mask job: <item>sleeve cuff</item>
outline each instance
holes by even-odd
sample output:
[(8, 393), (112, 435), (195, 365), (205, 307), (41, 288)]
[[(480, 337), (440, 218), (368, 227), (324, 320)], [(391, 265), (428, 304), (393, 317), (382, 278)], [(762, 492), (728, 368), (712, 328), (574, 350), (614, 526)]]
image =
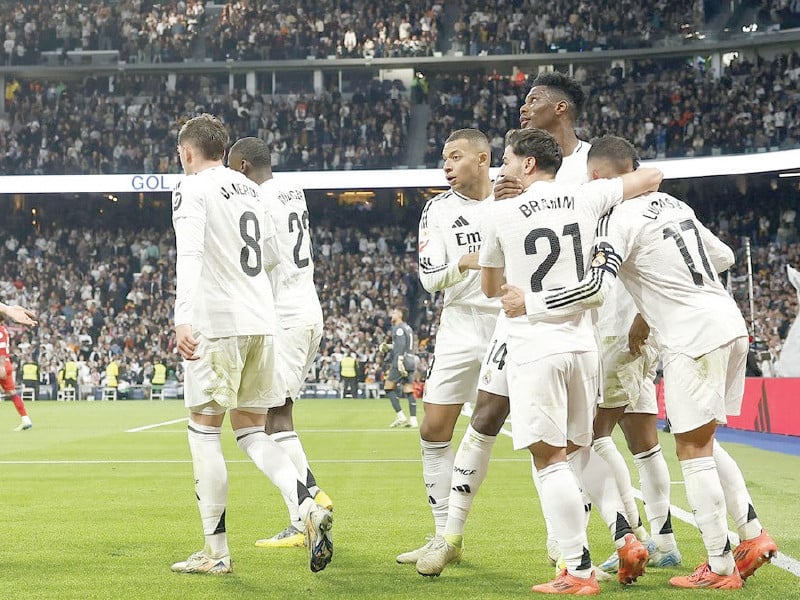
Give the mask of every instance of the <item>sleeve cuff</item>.
[(539, 293), (529, 292), (525, 292), (525, 302), (526, 314), (530, 322), (536, 322), (542, 318), (547, 312), (545, 301), (543, 295)]

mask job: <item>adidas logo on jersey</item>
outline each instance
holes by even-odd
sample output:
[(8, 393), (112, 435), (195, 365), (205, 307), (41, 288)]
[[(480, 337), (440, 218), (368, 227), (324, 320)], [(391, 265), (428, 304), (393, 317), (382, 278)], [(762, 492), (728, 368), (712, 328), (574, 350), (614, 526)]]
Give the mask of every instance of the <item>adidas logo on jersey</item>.
[(459, 216), (456, 220), (452, 226), (452, 228), (456, 228), (468, 226), (470, 224), (469, 223), (463, 216)]

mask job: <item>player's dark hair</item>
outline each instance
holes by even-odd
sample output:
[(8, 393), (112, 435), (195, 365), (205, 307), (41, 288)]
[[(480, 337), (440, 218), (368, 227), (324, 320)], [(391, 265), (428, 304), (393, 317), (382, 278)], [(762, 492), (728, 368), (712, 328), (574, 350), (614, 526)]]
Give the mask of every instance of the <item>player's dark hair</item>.
[(208, 113), (204, 113), (187, 121), (181, 128), (178, 137), (178, 145), (190, 143), (198, 149), (207, 160), (222, 160), (229, 140), (227, 130), (220, 120)]
[(555, 138), (545, 130), (533, 128), (534, 129), (520, 129), (510, 130), (506, 136), (506, 145), (510, 147), (514, 154), (521, 157), (535, 157), (537, 169), (555, 175), (560, 167), (563, 159), (562, 149)]
[(610, 135), (606, 135), (592, 140), (590, 149), (588, 153), (587, 160), (604, 160), (609, 161), (617, 172), (623, 173), (638, 169), (640, 163), (637, 151), (629, 141), (621, 137)]
[(550, 88), (557, 91), (571, 106), (573, 118), (577, 118), (581, 114), (586, 97), (579, 83), (574, 79), (560, 72), (552, 72), (548, 73), (542, 73), (537, 76), (532, 83), (531, 87), (541, 86)]
[(271, 167), (271, 156), (269, 148), (265, 141), (256, 137), (246, 137), (238, 140), (234, 143), (230, 150), (231, 153), (235, 152), (243, 159), (247, 161), (257, 168)]
[(458, 140), (463, 139), (467, 141), (472, 145), (478, 147), (482, 150), (490, 152), (491, 148), (488, 138), (484, 133), (476, 129), (470, 128), (466, 128), (457, 130), (451, 133), (449, 137), (446, 139), (445, 144)]

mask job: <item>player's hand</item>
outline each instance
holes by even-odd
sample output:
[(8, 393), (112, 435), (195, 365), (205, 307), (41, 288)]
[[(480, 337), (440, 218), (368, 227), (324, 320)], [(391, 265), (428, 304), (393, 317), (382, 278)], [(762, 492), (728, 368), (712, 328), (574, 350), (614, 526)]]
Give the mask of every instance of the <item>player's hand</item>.
[(494, 189), (493, 191), (495, 200), (501, 200), (518, 196), (524, 191), (521, 180), (518, 177), (502, 175), (495, 180)]
[(473, 252), (461, 256), (458, 263), (460, 269), (462, 273), (467, 270), (480, 270), (480, 267), (478, 263), (479, 253), (477, 252)]
[(500, 286), (503, 293), (501, 300), (502, 307), (507, 317), (518, 317), (526, 314), (525, 300), (524, 291), (520, 288), (507, 284)]
[(198, 340), (193, 337), (191, 324), (182, 324), (176, 326), (175, 329), (177, 341), (177, 347), (179, 352), (184, 359), (191, 361), (196, 360), (200, 357), (194, 354), (199, 344)]
[(632, 355), (637, 356), (641, 355), (641, 347), (645, 344), (650, 332), (650, 328), (644, 319), (641, 314), (637, 314), (629, 330), (628, 339), (629, 337), (629, 349)]
[(398, 356), (397, 366), (398, 370), (402, 377), (406, 377), (408, 376), (408, 372), (404, 364), (403, 358), (401, 355), (399, 358)]
[(0, 311), (10, 318), (19, 323), (24, 325), (33, 326), (38, 322), (34, 319), (35, 313), (21, 306), (16, 305), (12, 306), (2, 305)]
[(382, 353), (388, 352), (387, 351), (391, 348), (390, 344), (386, 343), (387, 342), (382, 342), (379, 347), (379, 351)]

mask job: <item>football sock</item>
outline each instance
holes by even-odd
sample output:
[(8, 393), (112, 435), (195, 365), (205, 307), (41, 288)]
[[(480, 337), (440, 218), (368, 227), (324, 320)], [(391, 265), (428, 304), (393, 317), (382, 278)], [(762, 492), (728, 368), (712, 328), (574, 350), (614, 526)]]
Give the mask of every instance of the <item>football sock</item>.
[[(547, 514), (545, 512), (542, 504), (542, 511), (545, 522), (547, 543), (548, 549), (552, 544), (557, 544), (551, 523)], [(538, 471), (533, 463), (533, 456), (531, 459), (534, 486), (540, 499), (540, 505), (542, 502), (541, 480)]]
[(638, 471), (645, 512), (649, 522), (652, 538), (658, 548), (663, 551), (670, 551), (677, 548), (675, 538), (671, 524), (670, 505), (670, 475), (660, 444), (646, 451), (634, 455), (633, 461)]
[(21, 417), (22, 423), (26, 425), (32, 425), (32, 422), (29, 416), (27, 415), (25, 415)]
[(710, 569), (720, 575), (732, 575), (735, 565), (728, 536), (724, 493), (720, 481), (714, 457), (703, 457), (680, 461), (685, 483), (687, 498), (708, 554)]
[(190, 420), (188, 427), (188, 440), (193, 466), (196, 497), (205, 536), (205, 550), (211, 557), (220, 557), (229, 555), (225, 524), (226, 506), (228, 486), (227, 470), (221, 443), (221, 427), (201, 425)]
[(610, 435), (596, 439), (593, 444), (594, 450), (609, 466), (614, 476), (625, 511), (626, 518), (640, 541), (648, 540), (649, 536), (644, 528), (640, 525), (640, 516), (638, 506), (635, 499), (628, 469), (626, 462)]
[(713, 454), (723, 491), (727, 510), (736, 525), (738, 534), (742, 540), (752, 539), (761, 535), (762, 527), (754, 509), (752, 501), (742, 474), (736, 462), (715, 439), (713, 449)]
[[(262, 427), (245, 427), (234, 431), (238, 446), (270, 480), (280, 491), (287, 506), (292, 505), (298, 508), (298, 515), (300, 522), (304, 523), (310, 506), (305, 502), (312, 498), (308, 488), (299, 477), (297, 469), (281, 446), (268, 436)], [(294, 521), (292, 524), (302, 530)]]
[(577, 476), (583, 490), (597, 509), (611, 532), (616, 548), (624, 546), (624, 535), (632, 533), (632, 529), (625, 515), (625, 511), (614, 476), (609, 465), (597, 453), (592, 451), (590, 447), (583, 447), (568, 455), (568, 462)]
[[(311, 471), (301, 442), (295, 431), (285, 431), (272, 434), (269, 437), (280, 446), (289, 457), (296, 469), (298, 478), (302, 482), (304, 479), (312, 497), (319, 493), (319, 488)], [(289, 514), (291, 523), (297, 527), (296, 523), (301, 520), (300, 518), (297, 505), (287, 502), (287, 507)]]
[(399, 400), (398, 399), (398, 394), (396, 389), (392, 389), (387, 391), (387, 396), (389, 399), (394, 410), (399, 416), (402, 412)]
[(488, 471), (489, 460), (496, 437), (482, 434), (474, 430), (470, 424), (465, 433), (454, 459), (449, 504), (449, 509), (445, 533), (463, 535), (465, 524), (476, 494)]
[(421, 439), (423, 471), (423, 477), (434, 520), (436, 534), (443, 534), (447, 520), (451, 482), (453, 470), (454, 456), (451, 441), (443, 442), (431, 442)]
[(416, 398), (412, 395), (408, 396), (409, 416), (415, 419), (417, 411), (417, 403)]
[(569, 573), (575, 576), (588, 579), (592, 573), (592, 567), (588, 549), (588, 543), (584, 520), (584, 508), (580, 492), (574, 475), (566, 462), (550, 465), (537, 472), (540, 482), (540, 495), (543, 511), (553, 526), (553, 533), (561, 551)]
[(11, 398), (12, 401), (18, 413), (22, 417), (26, 417), (27, 413), (24, 404), (19, 395), (15, 393)]

